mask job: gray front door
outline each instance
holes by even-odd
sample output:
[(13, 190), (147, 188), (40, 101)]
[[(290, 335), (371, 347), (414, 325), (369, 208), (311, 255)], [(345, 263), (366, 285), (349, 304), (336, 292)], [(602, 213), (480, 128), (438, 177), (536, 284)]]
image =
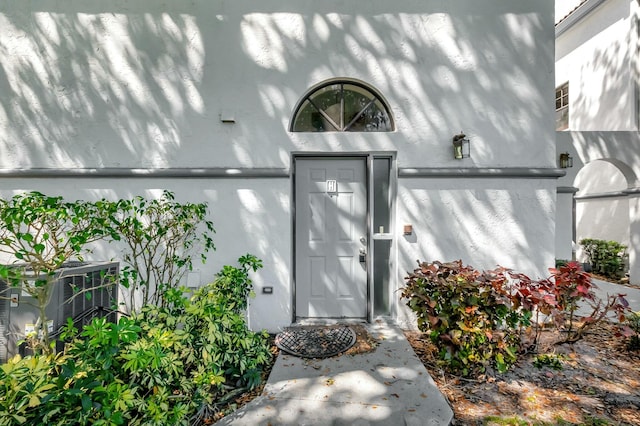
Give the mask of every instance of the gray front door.
[(362, 255), (367, 246), (367, 210), (366, 159), (354, 157), (337, 158), (297, 158), (295, 166), (296, 225), (295, 272), (296, 316), (300, 318), (365, 318), (367, 313), (367, 267)]

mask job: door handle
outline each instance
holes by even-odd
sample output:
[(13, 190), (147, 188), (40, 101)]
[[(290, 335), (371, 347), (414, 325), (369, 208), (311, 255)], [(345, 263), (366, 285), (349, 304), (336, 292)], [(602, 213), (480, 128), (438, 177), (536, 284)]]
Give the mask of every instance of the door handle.
[(366, 252), (364, 248), (361, 248), (359, 251), (359, 262), (361, 263), (365, 263), (366, 261)]

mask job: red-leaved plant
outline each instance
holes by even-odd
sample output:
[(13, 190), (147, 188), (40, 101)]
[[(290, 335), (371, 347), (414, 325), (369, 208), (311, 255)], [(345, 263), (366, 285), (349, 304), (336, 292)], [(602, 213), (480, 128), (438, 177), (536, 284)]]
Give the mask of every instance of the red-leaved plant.
[[(583, 271), (577, 262), (571, 262), (557, 269), (551, 267), (549, 279), (533, 280), (525, 275), (503, 267), (481, 272), (470, 266), (464, 266), (460, 260), (454, 262), (418, 262), (419, 267), (406, 277), (406, 285), (402, 290), (402, 296), (416, 315), (418, 327), (421, 331), (428, 332), (433, 342), (438, 344), (440, 360), (445, 367), (465, 375), (485, 371), (489, 367), (503, 372), (517, 360), (517, 353), (524, 349), (537, 349), (542, 328), (550, 324), (560, 330), (563, 337), (556, 343), (572, 343), (580, 339), (586, 330), (614, 313), (621, 324), (629, 308), (623, 294), (610, 295), (603, 301), (596, 297), (591, 276)], [(578, 315), (578, 308), (591, 310), (589, 315)]]
[[(595, 293), (597, 286), (592, 280), (591, 275), (583, 271), (581, 265), (577, 262), (569, 262), (565, 265), (549, 269), (551, 275), (548, 279), (538, 280), (532, 280), (528, 276), (510, 271), (511, 278), (515, 281), (512, 299), (515, 308), (521, 308), (532, 312), (535, 317), (533, 324), (535, 330), (534, 345), (537, 345), (542, 326), (550, 320), (556, 328), (563, 331), (563, 338), (556, 343), (573, 343), (581, 339), (585, 331), (612, 315), (622, 324), (625, 320), (625, 313), (629, 312), (629, 305), (624, 294), (607, 295), (606, 299), (598, 298)], [(579, 315), (577, 311), (580, 307), (589, 314)], [(625, 334), (623, 326), (620, 331)]]

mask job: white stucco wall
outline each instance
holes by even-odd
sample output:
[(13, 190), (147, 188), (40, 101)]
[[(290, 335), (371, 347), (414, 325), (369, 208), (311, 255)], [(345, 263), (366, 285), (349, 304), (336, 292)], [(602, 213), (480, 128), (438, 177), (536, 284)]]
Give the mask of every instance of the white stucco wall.
[[(577, 234), (576, 232), (578, 244), (582, 239), (587, 238), (615, 241), (625, 245), (629, 247), (629, 203), (627, 197), (621, 197), (616, 199), (586, 200), (578, 200), (576, 204)], [(581, 256), (581, 247), (579, 247), (578, 254), (581, 260), (585, 260)]]
[[(140, 195), (150, 198), (159, 197), (164, 189), (173, 191), (178, 202), (206, 202), (209, 206), (209, 217), (216, 231), (213, 237), (217, 249), (209, 253), (206, 264), (202, 264), (197, 256), (194, 262), (194, 274), (191, 278), (201, 285), (211, 282), (215, 274), (226, 264), (237, 266), (237, 259), (248, 252), (263, 260), (264, 268), (252, 275), (257, 297), (250, 300), (249, 320), (252, 326), (274, 330), (283, 324), (289, 324), (291, 316), (290, 305), (291, 291), (290, 284), (291, 233), (289, 187), (288, 179), (261, 180), (249, 179), (146, 179), (142, 178), (128, 179), (63, 178), (51, 179), (0, 179), (0, 196), (8, 198), (21, 191), (37, 190), (47, 194), (60, 195), (69, 200), (81, 199), (88, 200), (130, 198)], [(97, 244), (86, 258), (99, 261), (121, 258), (118, 245)], [(274, 287), (273, 294), (265, 295), (260, 292), (263, 286)]]
[[(414, 235), (399, 237), (399, 269), (401, 286), (406, 273), (418, 267), (416, 261), (453, 261), (458, 259), (480, 270), (490, 270), (502, 266), (528, 274), (534, 279), (548, 277), (548, 268), (554, 267), (554, 222), (545, 219), (543, 226), (541, 218), (555, 217), (555, 180), (538, 180), (469, 179), (459, 182), (441, 179), (399, 179), (399, 223), (414, 224)], [(407, 312), (402, 312), (400, 318), (411, 318)], [(537, 229), (531, 234), (530, 229)]]
[[(640, 232), (640, 211), (637, 207), (640, 170), (640, 132), (557, 132), (558, 152), (568, 152), (573, 156), (574, 167), (566, 170), (567, 174), (558, 180), (558, 187), (574, 187), (577, 191), (575, 222), (572, 218), (572, 212), (569, 203), (558, 202), (556, 224), (569, 223), (576, 230), (576, 243), (583, 238), (594, 238), (618, 241), (629, 246), (630, 275), (632, 283), (640, 282)], [(566, 233), (556, 232), (556, 256), (561, 259), (574, 242)], [(620, 195), (604, 198), (598, 196), (616, 193)], [(576, 245), (578, 257), (582, 259), (579, 245)], [(582, 196), (592, 197), (580, 200)]]
[[(35, 7), (20, 0), (9, 0), (0, 4), (0, 62), (4, 65), (0, 88), (5, 95), (0, 103), (0, 167), (168, 167), (288, 167), (290, 150), (398, 150), (400, 166), (461, 166), (451, 158), (450, 138), (463, 129), (471, 138), (474, 155), (464, 166), (554, 166), (554, 154), (550, 127), (537, 124), (551, 120), (553, 57), (553, 1), (442, 1), (406, 0), (398, 2), (297, 2), (284, 5), (250, 1), (170, 1), (160, 7), (152, 0), (101, 2), (95, 0), (65, 3), (44, 0)], [(332, 77), (358, 78), (381, 90), (392, 108), (399, 131), (385, 134), (291, 134), (287, 132), (292, 109), (301, 95), (314, 84)], [(223, 125), (218, 117), (221, 112), (235, 116), (236, 125)]]
[[(558, 153), (567, 151), (573, 158), (573, 168), (564, 169), (566, 175), (557, 180), (558, 186), (574, 186), (577, 181), (578, 175), (587, 164), (602, 160), (614, 165), (624, 176), (628, 188), (638, 187), (640, 174), (640, 133), (623, 131), (615, 132), (573, 132), (556, 132), (556, 140)], [(611, 178), (618, 179), (614, 176), (607, 176), (604, 183), (594, 180), (593, 185), (607, 185)]]
[[(522, 271), (544, 271), (540, 266), (553, 266), (553, 253), (531, 249), (547, 246), (553, 235), (553, 223), (548, 221), (546, 230), (540, 227), (539, 216), (555, 215), (555, 181), (476, 179), (459, 182), (450, 182), (439, 180), (400, 179), (399, 199), (400, 222), (415, 224), (415, 236), (401, 238), (399, 244), (401, 267), (405, 270), (412, 270), (416, 265), (415, 260), (428, 261), (437, 260), (448, 261), (460, 259), (480, 269), (491, 269), (499, 265)], [(531, 226), (541, 231), (536, 235), (531, 235), (527, 230)], [(530, 254), (522, 256), (525, 251)]]
[(576, 247), (574, 241), (574, 192), (571, 188), (567, 188), (562, 192), (556, 192), (556, 208), (555, 233), (555, 258), (563, 260), (574, 260)]
[(574, 181), (575, 185), (579, 190), (576, 195), (578, 197), (597, 194), (620, 191), (627, 189), (629, 185), (621, 171), (613, 164), (603, 160), (596, 160), (588, 163), (579, 171)]
[[(259, 291), (248, 312), (252, 327), (276, 330), (291, 321), (292, 231), (292, 183), (287, 177), (293, 152), (322, 153), (395, 152), (398, 168), (462, 168), (490, 170), (503, 167), (556, 168), (553, 123), (554, 18), (553, 0), (467, 0), (333, 1), (270, 2), (170, 1), (162, 4), (149, 0), (102, 2), (95, 0), (63, 2), (44, 0), (37, 3), (9, 0), (0, 4), (0, 114), (0, 192), (6, 196), (17, 190), (35, 189), (72, 198), (121, 197), (173, 189), (178, 199), (210, 202), (218, 249), (200, 270), (203, 283), (225, 264), (250, 251), (263, 259), (266, 267), (254, 277)], [(417, 241), (398, 240), (398, 277), (418, 259), (462, 260), (483, 269), (502, 264), (539, 277), (553, 264), (554, 179), (516, 178), (461, 178), (401, 178), (398, 183), (397, 224), (414, 223)], [(387, 133), (292, 133), (287, 130), (293, 109), (302, 94), (312, 85), (335, 76), (359, 79), (379, 90), (391, 107), (397, 130)], [(269, 168), (284, 170), (284, 177), (245, 179), (90, 178), (40, 179), (9, 178), (13, 169), (76, 169)], [(453, 160), (450, 138), (462, 130), (471, 138), (471, 159)], [(274, 295), (260, 294), (260, 286), (274, 286)], [(234, 118), (235, 124), (222, 124), (221, 115)]]
[[(604, 198), (580, 198), (584, 197), (591, 197), (614, 193), (621, 193), (629, 187), (625, 177), (615, 165), (603, 160), (599, 160), (588, 163), (578, 174), (575, 181), (576, 186), (579, 190), (576, 194), (576, 243), (585, 238), (600, 239), (610, 241), (615, 241), (628, 246), (630, 238), (629, 229), (629, 202), (627, 196), (615, 196)], [(577, 252), (580, 260), (585, 261), (584, 254), (579, 244)]]
[[(591, 0), (583, 6), (599, 3), (597, 7), (576, 22), (556, 39), (556, 86), (569, 81), (569, 129), (574, 131), (557, 133), (557, 154), (567, 151), (574, 157), (574, 167), (566, 170), (568, 175), (558, 180), (559, 187), (578, 189), (574, 219), (572, 195), (558, 194), (556, 245), (557, 256), (562, 259), (569, 251), (569, 247), (574, 244), (580, 258), (580, 249), (576, 242), (588, 237), (619, 241), (629, 245), (631, 282), (640, 282), (640, 256), (638, 252), (640, 214), (637, 206), (640, 166), (639, 150), (640, 146), (640, 91), (639, 30), (640, 4), (634, 0), (609, 0), (602, 2)], [(620, 197), (597, 198), (597, 193), (623, 191)], [(565, 229), (569, 225), (575, 234), (574, 239)], [(596, 198), (579, 199), (585, 195), (596, 195)], [(556, 1), (556, 13), (559, 5), (565, 1)]]
[(556, 87), (569, 81), (569, 129), (577, 131), (615, 131), (638, 130), (638, 89), (639, 78), (637, 57), (638, 53), (637, 16), (638, 5), (636, 0), (607, 0), (560, 35), (556, 41)]

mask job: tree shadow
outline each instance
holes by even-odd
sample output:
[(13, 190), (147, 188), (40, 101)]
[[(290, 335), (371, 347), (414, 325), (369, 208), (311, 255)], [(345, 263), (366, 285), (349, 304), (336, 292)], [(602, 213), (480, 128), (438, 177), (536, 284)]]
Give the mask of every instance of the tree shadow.
[[(152, 6), (143, 2), (117, 2), (106, 5), (96, 1), (59, 5), (56, 1), (34, 4), (11, 0), (0, 8), (0, 67), (0, 167), (9, 171), (43, 169), (70, 170), (68, 177), (56, 179), (26, 177), (0, 181), (5, 193), (32, 188), (46, 192), (123, 197), (171, 187), (179, 198), (210, 202), (218, 239), (232, 246), (218, 255), (221, 263), (232, 262), (245, 251), (255, 252), (273, 272), (256, 281), (264, 285), (275, 283), (280, 305), (260, 294), (252, 308), (262, 316), (277, 308), (281, 319), (289, 315), (293, 225), (289, 218), (294, 205), (288, 179), (194, 179), (183, 176), (173, 179), (147, 178), (111, 179), (75, 178), (72, 171), (118, 169), (264, 168), (281, 170), (287, 178), (294, 152), (321, 153), (396, 152), (397, 168), (555, 168), (555, 148), (553, 144), (553, 2), (497, 2), (488, 0), (470, 2), (408, 1), (363, 6), (334, 1), (317, 4), (285, 4), (276, 1), (182, 2)], [(399, 179), (400, 223), (412, 223), (421, 241), (413, 246), (400, 244), (400, 256), (404, 259), (434, 255), (443, 259), (466, 258), (480, 268), (502, 263), (534, 272), (544, 270), (553, 259), (551, 182), (527, 178), (498, 184), (496, 180), (448, 179)], [(381, 133), (288, 133), (293, 107), (310, 86), (333, 77), (357, 78), (379, 89), (391, 106), (397, 131)], [(451, 137), (462, 130), (471, 138), (472, 156), (460, 162), (451, 156)], [(218, 261), (203, 267), (203, 276), (214, 276)], [(234, 124), (221, 122), (220, 113), (234, 117)]]

